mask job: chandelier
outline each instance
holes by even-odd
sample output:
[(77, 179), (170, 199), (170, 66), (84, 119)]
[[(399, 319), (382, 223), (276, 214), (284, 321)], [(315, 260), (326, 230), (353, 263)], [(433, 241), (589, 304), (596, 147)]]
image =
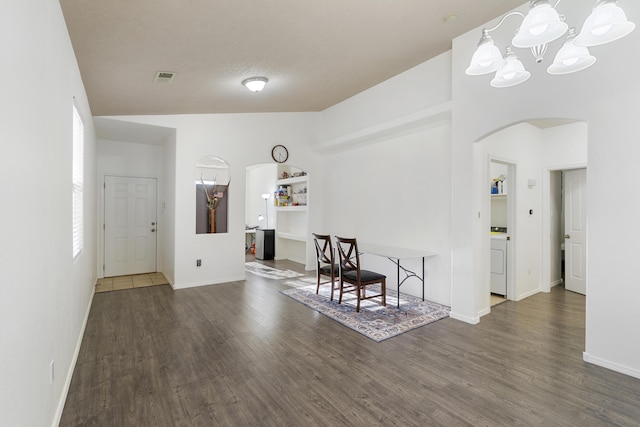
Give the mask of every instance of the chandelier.
[[(548, 0), (531, 0), (527, 16), (518, 11), (509, 12), (492, 28), (482, 30), (482, 36), (474, 53), (470, 64), (465, 73), (472, 76), (496, 73), (490, 84), (494, 87), (510, 87), (525, 82), (531, 76), (513, 50), (513, 48), (530, 48), (537, 63), (541, 63), (546, 52), (548, 44), (566, 34), (565, 42), (556, 55), (553, 62), (547, 69), (548, 73), (554, 75), (568, 74), (586, 69), (596, 62), (596, 58), (589, 53), (588, 47), (601, 45), (620, 39), (634, 30), (635, 24), (628, 21), (624, 12), (617, 4), (617, 0), (598, 0), (589, 16), (585, 21), (579, 34), (566, 24), (563, 16), (559, 15), (556, 9), (561, 0), (552, 7)], [(522, 17), (523, 21), (505, 52), (504, 58), (489, 34), (501, 26), (507, 17), (514, 15)]]

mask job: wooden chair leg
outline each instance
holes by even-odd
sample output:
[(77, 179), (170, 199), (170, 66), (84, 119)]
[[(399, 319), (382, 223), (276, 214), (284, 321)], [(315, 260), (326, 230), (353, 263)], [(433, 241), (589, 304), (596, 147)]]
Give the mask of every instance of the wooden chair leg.
[(330, 301), (333, 301), (334, 297), (334, 296), (335, 278), (333, 272), (332, 272), (331, 276), (331, 280), (330, 287), (331, 285)]
[(319, 291), (321, 279), (321, 276), (318, 272), (317, 277), (317, 285), (316, 294), (319, 294)]
[(383, 279), (381, 283), (382, 297), (382, 305), (386, 307), (386, 279)]

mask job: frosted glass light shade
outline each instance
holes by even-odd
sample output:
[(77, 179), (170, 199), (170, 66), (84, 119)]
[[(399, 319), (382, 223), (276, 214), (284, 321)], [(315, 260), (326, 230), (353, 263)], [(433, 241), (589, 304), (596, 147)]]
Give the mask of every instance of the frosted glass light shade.
[(465, 71), (467, 75), (482, 75), (497, 71), (497, 70), (505, 66), (505, 61), (499, 49), (495, 45), (492, 39), (487, 36), (483, 36), (476, 50), (473, 55), (470, 66)]
[(548, 1), (532, 1), (530, 10), (524, 19), (517, 33), (512, 41), (512, 45), (519, 48), (528, 48), (552, 42), (562, 36), (568, 30), (568, 25), (561, 21), (560, 17), (556, 10), (550, 5)]
[(526, 70), (515, 54), (509, 53), (506, 59), (506, 65), (497, 71), (496, 75), (490, 83), (491, 86), (497, 88), (504, 88), (514, 86), (522, 83), (529, 79), (532, 74)]
[(602, 45), (619, 39), (627, 35), (635, 29), (635, 24), (628, 21), (624, 12), (614, 1), (598, 3), (590, 15), (586, 20), (579, 35), (575, 39), (576, 46), (584, 46), (588, 47)]
[(554, 75), (560, 75), (567, 74), (583, 70), (591, 66), (596, 62), (596, 58), (590, 54), (588, 48), (580, 46), (575, 46), (573, 38), (566, 41), (555, 57), (553, 64), (547, 68), (548, 73)]
[(252, 77), (254, 78), (249, 78), (242, 81), (242, 84), (248, 89), (253, 92), (259, 92), (263, 90), (266, 85), (268, 81), (268, 79), (264, 77)]

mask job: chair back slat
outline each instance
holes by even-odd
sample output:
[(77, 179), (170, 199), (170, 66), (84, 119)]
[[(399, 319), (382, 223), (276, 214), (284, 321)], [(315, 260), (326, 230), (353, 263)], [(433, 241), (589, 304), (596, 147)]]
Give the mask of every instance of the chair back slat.
[(313, 233), (314, 240), (316, 251), (316, 256), (318, 263), (334, 265), (334, 254), (330, 236)]
[(360, 278), (360, 266), (359, 253), (357, 245), (357, 240), (354, 238), (344, 238), (336, 236), (336, 244), (339, 256), (340, 267), (344, 271), (353, 270), (357, 270), (358, 281)]

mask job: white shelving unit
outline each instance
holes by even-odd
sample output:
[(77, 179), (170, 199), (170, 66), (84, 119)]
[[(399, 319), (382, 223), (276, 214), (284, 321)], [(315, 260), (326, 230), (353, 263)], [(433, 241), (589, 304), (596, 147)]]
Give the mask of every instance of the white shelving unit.
[[(277, 179), (275, 192), (282, 187), (289, 196), (274, 199), (280, 204), (275, 207), (276, 217), (276, 259), (289, 259), (306, 265), (307, 257), (308, 223), (309, 189), (309, 175), (304, 175), (281, 179)], [(302, 173), (299, 169), (279, 164), (278, 171), (278, 177), (282, 177), (284, 172), (289, 176)]]

